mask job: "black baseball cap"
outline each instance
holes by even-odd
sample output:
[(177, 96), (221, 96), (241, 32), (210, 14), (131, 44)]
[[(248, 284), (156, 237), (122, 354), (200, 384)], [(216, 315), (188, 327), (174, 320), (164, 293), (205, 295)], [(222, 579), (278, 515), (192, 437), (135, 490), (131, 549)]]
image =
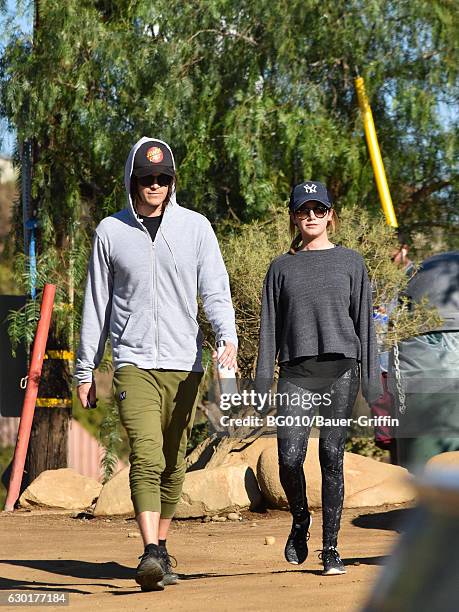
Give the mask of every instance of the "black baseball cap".
[(303, 203), (310, 201), (315, 201), (319, 202), (329, 209), (332, 208), (332, 198), (326, 187), (323, 183), (316, 181), (307, 181), (295, 186), (291, 193), (289, 204), (289, 207), (292, 212), (297, 210)]
[(138, 177), (142, 177), (162, 173), (174, 177), (175, 173), (174, 164), (171, 152), (167, 146), (159, 141), (151, 140), (142, 144), (138, 149), (135, 154), (133, 166), (133, 174)]

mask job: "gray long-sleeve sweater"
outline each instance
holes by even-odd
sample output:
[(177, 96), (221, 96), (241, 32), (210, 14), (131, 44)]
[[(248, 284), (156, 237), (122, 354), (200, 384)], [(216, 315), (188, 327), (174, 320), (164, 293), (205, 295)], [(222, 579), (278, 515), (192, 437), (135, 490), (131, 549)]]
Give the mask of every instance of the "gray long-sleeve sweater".
[(356, 251), (339, 246), (330, 249), (301, 251), (293, 255), (288, 253), (273, 260), (264, 280), (256, 381), (257, 391), (267, 391), (272, 383), (276, 359), (280, 363), (304, 356), (312, 356), (327, 353), (341, 353), (347, 357), (355, 358), (360, 362), (362, 391), (368, 402), (374, 401), (381, 393), (379, 368), (376, 339), (372, 316), (371, 288), (363, 258)]

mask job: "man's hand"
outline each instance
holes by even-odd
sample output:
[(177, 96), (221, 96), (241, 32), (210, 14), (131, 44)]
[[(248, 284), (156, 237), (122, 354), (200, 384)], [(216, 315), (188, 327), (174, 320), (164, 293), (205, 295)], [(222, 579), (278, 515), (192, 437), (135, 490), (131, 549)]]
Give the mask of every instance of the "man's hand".
[(96, 388), (96, 384), (94, 379), (92, 383), (84, 383), (78, 386), (77, 391), (78, 396), (81, 404), (85, 409), (93, 408), (97, 408)]
[[(224, 367), (237, 371), (237, 361), (236, 359), (237, 355), (237, 351), (235, 345), (227, 341), (226, 345), (224, 350), (218, 359), (218, 363)], [(217, 359), (218, 351), (214, 351), (212, 356), (214, 360)]]

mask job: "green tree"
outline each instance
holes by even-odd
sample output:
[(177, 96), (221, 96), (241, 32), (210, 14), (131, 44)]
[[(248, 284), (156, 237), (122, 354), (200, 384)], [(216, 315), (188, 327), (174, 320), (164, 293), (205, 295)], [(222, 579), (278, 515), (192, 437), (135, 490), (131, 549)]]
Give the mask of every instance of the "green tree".
[[(379, 206), (352, 80), (357, 69), (365, 78), (395, 206), (403, 230), (429, 241), (432, 227), (444, 228), (438, 248), (457, 246), (457, 174), (454, 165), (458, 129), (449, 110), (458, 98), (458, 24), (456, 4), (442, 0), (252, 0), (242, 3), (231, 0), (184, 1), (110, 0), (35, 0), (36, 26), (32, 40), (12, 30), (0, 64), (0, 113), (16, 131), (19, 143), (31, 142), (33, 153), (32, 197), (39, 218), (39, 280), (59, 281), (57, 310), (62, 331), (78, 329), (84, 272), (92, 231), (101, 218), (124, 206), (123, 167), (130, 145), (142, 135), (158, 136), (171, 143), (178, 159), (180, 201), (217, 221), (231, 217), (245, 222), (268, 217), (274, 205), (285, 202), (292, 184), (308, 177), (326, 181), (340, 206), (356, 204), (377, 214)], [(18, 253), (23, 251), (20, 206), (14, 230)], [(17, 334), (24, 333), (31, 316), (30, 307), (22, 320), (15, 321)]]
[(172, 143), (179, 162), (182, 201), (217, 218), (233, 212), (244, 221), (264, 215), (271, 204), (285, 200), (291, 184), (303, 178), (325, 179), (342, 204), (358, 203), (378, 211), (379, 206), (353, 87), (354, 72), (359, 69), (366, 81), (395, 204), (402, 226), (414, 230), (455, 221), (457, 174), (452, 171), (457, 132), (450, 109), (457, 101), (458, 31), (457, 6), (444, 0), (250, 1), (241, 4), (232, 0), (135, 2), (70, 0), (64, 3), (39, 0), (40, 20), (33, 44), (12, 34), (1, 64), (2, 112), (17, 129), (20, 141), (34, 137), (41, 147), (34, 174), (34, 190), (42, 189), (41, 215), (44, 232), (58, 229), (53, 238), (57, 241), (72, 221), (78, 222), (88, 209), (94, 222), (123, 205), (122, 169), (129, 146), (141, 134), (157, 134)]

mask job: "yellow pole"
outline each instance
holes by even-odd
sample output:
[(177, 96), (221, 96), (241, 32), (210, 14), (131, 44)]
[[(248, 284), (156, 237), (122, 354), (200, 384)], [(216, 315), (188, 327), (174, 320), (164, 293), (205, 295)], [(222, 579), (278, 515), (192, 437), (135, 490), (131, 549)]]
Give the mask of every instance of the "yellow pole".
[(355, 85), (357, 93), (359, 105), (362, 115), (367, 143), (380, 199), (385, 216), (387, 224), (395, 228), (399, 227), (397, 221), (389, 189), (377, 137), (372, 113), (366, 93), (363, 78), (358, 76), (355, 80)]

